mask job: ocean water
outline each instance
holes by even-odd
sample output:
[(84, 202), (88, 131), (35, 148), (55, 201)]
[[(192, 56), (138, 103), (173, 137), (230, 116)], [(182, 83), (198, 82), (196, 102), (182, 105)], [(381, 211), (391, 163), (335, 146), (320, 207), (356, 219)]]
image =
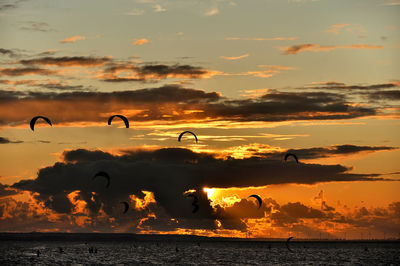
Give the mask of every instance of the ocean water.
[[(293, 242), (289, 245), (292, 252), (288, 250), (284, 242), (174, 242), (168, 241), (160, 242), (108, 241), (102, 242), (96, 241), (85, 243), (74, 241), (48, 241), (0, 241), (0, 265), (143, 265), (400, 265), (400, 243), (368, 242), (361, 243), (349, 242), (328, 243), (320, 242)], [(89, 253), (89, 247), (97, 247), (98, 253)], [(63, 247), (64, 253), (59, 253), (59, 247)], [(35, 253), (40, 250), (40, 257)]]

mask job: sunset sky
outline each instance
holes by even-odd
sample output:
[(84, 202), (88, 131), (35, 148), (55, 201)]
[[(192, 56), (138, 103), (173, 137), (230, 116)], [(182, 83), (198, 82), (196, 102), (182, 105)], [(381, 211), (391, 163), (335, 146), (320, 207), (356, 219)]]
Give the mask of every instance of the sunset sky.
[[(0, 0), (0, 231), (21, 232), (41, 231), (88, 232), (173, 233), (213, 236), (324, 238), (400, 238), (400, 115), (400, 1), (394, 0), (131, 0), (68, 0)], [(52, 127), (38, 119), (34, 132), (29, 127), (30, 118), (38, 115), (49, 117)], [(116, 117), (111, 126), (106, 123), (110, 115), (123, 115), (129, 119), (129, 129)], [(199, 212), (192, 213), (192, 200), (186, 193), (194, 193), (198, 198)], [(100, 170), (110, 175), (110, 187), (106, 188), (105, 178), (92, 178)], [(178, 135), (187, 129), (198, 136), (198, 144), (189, 133), (178, 142)], [(264, 202), (259, 209), (255, 198), (247, 198), (253, 194), (260, 195)], [(284, 157), (287, 152), (297, 154), (298, 164), (291, 157), (285, 162)], [(124, 215), (122, 201), (129, 202), (130, 210)]]

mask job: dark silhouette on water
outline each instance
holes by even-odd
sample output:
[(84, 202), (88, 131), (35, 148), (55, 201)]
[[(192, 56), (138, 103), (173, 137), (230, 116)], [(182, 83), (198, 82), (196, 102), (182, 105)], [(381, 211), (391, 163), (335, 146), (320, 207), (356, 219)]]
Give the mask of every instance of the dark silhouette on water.
[(294, 251), (290, 249), (289, 244), (290, 240), (294, 238), (293, 237), (289, 237), (286, 241), (285, 243), (287, 248), (290, 252), (292, 252)]
[(189, 131), (185, 131), (183, 132), (179, 135), (178, 140), (180, 142), (183, 135), (187, 133), (189, 133), (193, 135), (195, 137), (196, 143), (198, 142), (198, 138), (197, 137), (193, 132)]
[(96, 247), (89, 247), (88, 251), (89, 249), (89, 253), (97, 253), (97, 251), (98, 251)]
[(64, 252), (62, 247), (58, 247), (59, 251), (59, 253), (63, 253)]
[(108, 175), (109, 174), (103, 171), (101, 171), (97, 173), (93, 176), (92, 180), (93, 178), (93, 180), (99, 176), (101, 176), (107, 179), (107, 183), (106, 188), (108, 188), (110, 184), (110, 176)]
[(294, 158), (298, 164), (298, 159), (296, 155), (292, 153), (287, 153), (284, 158), (284, 159), (286, 162), (289, 156), (295, 157)]
[(37, 257), (41, 256), (40, 255), (40, 251), (38, 250), (36, 250)]
[(124, 214), (129, 210), (129, 206), (128, 202), (125, 201), (120, 203), (124, 205), (124, 209), (123, 214)]
[(261, 208), (262, 204), (262, 200), (260, 196), (253, 194), (254, 195), (250, 195), (249, 198), (252, 197), (256, 198), (259, 204), (259, 207), (257, 208)]
[(120, 115), (113, 115), (109, 117), (108, 121), (108, 125), (111, 125), (111, 123), (113, 119), (113, 118), (117, 117), (123, 120), (124, 124), (125, 124), (126, 128), (129, 128), (129, 123), (128, 119), (124, 116)]
[(36, 122), (38, 119), (42, 119), (47, 122), (51, 127), (52, 125), (52, 124), (49, 118), (42, 116), (36, 116), (32, 118), (30, 122), (30, 127), (32, 131), (34, 131), (34, 127)]

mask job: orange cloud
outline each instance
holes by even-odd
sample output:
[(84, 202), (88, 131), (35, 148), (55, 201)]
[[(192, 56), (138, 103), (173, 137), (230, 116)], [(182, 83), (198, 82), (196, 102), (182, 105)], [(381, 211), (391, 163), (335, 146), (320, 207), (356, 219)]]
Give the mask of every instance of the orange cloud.
[(206, 16), (213, 16), (218, 14), (219, 12), (219, 11), (218, 7), (214, 6), (216, 7), (213, 7), (203, 14)]
[(15, 85), (36, 85), (37, 83), (37, 81), (35, 80), (14, 80), (16, 81), (12, 80), (0, 80), (0, 84)]
[(135, 194), (129, 195), (131, 201), (135, 202), (135, 209), (139, 210), (143, 210), (151, 203), (156, 203), (156, 201), (154, 197), (154, 193), (149, 191), (142, 191), (143, 194), (145, 194), (145, 197), (142, 199), (139, 198), (134, 195)]
[(248, 57), (250, 55), (248, 54), (244, 54), (239, 56), (234, 57), (220, 56), (220, 58), (228, 60), (236, 60)]
[(341, 29), (350, 25), (351, 24), (339, 23), (337, 24), (335, 24), (331, 26), (326, 30), (324, 31), (327, 32), (337, 35), (338, 35)]
[(256, 98), (266, 94), (271, 89), (265, 88), (267, 89), (261, 89), (245, 90), (240, 92), (244, 92), (244, 94), (239, 95), (241, 96), (251, 98)]
[(254, 37), (256, 38), (252, 38), (242, 37), (244, 38), (238, 37), (228, 37), (224, 39), (227, 40), (243, 40), (260, 41), (278, 41), (291, 40), (295, 40), (298, 38), (296, 37), (280, 37), (264, 38), (260, 38)]
[(135, 46), (139, 45), (143, 45), (149, 42), (149, 40), (145, 38), (141, 38), (143, 39), (139, 39), (133, 42), (134, 47)]
[(26, 67), (24, 68), (0, 68), (0, 74), (4, 75), (5, 76), (17, 76), (36, 75), (53, 75), (57, 74), (57, 72), (52, 70), (45, 69), (34, 67)]
[(308, 50), (311, 51), (315, 52), (326, 51), (330, 51), (338, 49), (366, 49), (371, 50), (378, 49), (382, 49), (385, 47), (380, 45), (376, 46), (365, 44), (344, 45), (332, 46), (325, 46), (317, 44), (302, 44), (298, 45), (284, 47), (280, 47), (280, 50), (284, 51), (284, 54), (297, 54)]
[(267, 68), (264, 70), (257, 70), (244, 72), (236, 73), (216, 73), (216, 75), (227, 76), (251, 76), (263, 78), (268, 78), (276, 75), (281, 73), (280, 69), (281, 70), (293, 70), (296, 68), (274, 65), (258, 65), (259, 68)]
[(325, 82), (313, 82), (310, 84), (315, 85), (319, 85), (334, 86), (341, 86), (345, 85), (344, 83), (333, 81), (329, 81)]
[(274, 65), (258, 65), (258, 67), (262, 68), (266, 68), (276, 70), (294, 70), (297, 68), (284, 66)]
[(86, 38), (86, 36), (77, 35), (67, 38), (64, 39), (59, 41), (61, 43), (73, 43), (79, 40), (85, 40)]
[(382, 5), (386, 6), (395, 6), (400, 5), (400, 1), (396, 0), (390, 0), (388, 1)]

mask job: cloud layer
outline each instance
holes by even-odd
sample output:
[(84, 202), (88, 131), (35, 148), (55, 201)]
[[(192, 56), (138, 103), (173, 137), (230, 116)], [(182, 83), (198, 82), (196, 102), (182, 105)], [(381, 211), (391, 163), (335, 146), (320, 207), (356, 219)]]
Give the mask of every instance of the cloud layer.
[[(13, 91), (0, 91), (0, 120), (1, 124), (13, 124), (17, 125), (24, 122), (31, 115), (33, 110), (37, 113), (42, 113), (53, 118), (54, 123), (96, 122), (103, 121), (106, 114), (112, 113), (129, 112), (128, 118), (137, 121), (171, 121), (198, 120), (252, 122), (257, 121), (267, 121), (272, 122), (281, 121), (318, 120), (335, 120), (348, 119), (375, 115), (378, 111), (373, 107), (364, 106), (348, 101), (346, 96), (340, 93), (316, 92), (291, 92), (269, 91), (264, 95), (250, 99), (228, 99), (223, 97), (218, 93), (186, 88), (175, 85), (167, 85), (162, 87), (129, 91), (102, 92), (90, 91), (57, 93), (53, 92)], [(157, 71), (160, 75), (166, 75), (171, 69), (162, 67), (144, 68), (140, 70), (144, 73)], [(22, 107), (11, 115), (10, 111), (17, 105)], [(186, 73), (187, 69), (172, 69), (172, 71)], [(64, 110), (58, 109), (61, 104)], [(96, 112), (93, 111), (93, 106), (96, 106)]]
[[(231, 230), (241, 232), (258, 229), (250, 228), (247, 219), (253, 219), (270, 223), (277, 228), (304, 224), (304, 220), (312, 220), (357, 224), (358, 219), (345, 218), (332, 207), (327, 205), (322, 195), (319, 200), (324, 201), (321, 209), (307, 206), (299, 201), (280, 205), (272, 199), (264, 199), (262, 207), (258, 209), (257, 203), (249, 199), (239, 199), (228, 205), (217, 202), (211, 202), (203, 190), (204, 187), (243, 187), (293, 183), (300, 184), (314, 184), (319, 182), (358, 181), (373, 181), (386, 180), (369, 174), (350, 174), (347, 168), (341, 165), (299, 164), (285, 163), (281, 160), (264, 158), (228, 159), (218, 159), (211, 154), (194, 152), (187, 149), (168, 148), (153, 150), (121, 150), (118, 155), (98, 150), (89, 150), (81, 149), (64, 151), (62, 161), (39, 170), (37, 178), (30, 180), (22, 180), (9, 187), (0, 187), (1, 194), (5, 197), (15, 194), (11, 189), (33, 193), (35, 205), (54, 220), (58, 220), (57, 226), (71, 228), (75, 231), (84, 230), (94, 230), (109, 231), (115, 228), (122, 231), (137, 232), (142, 230), (153, 231), (175, 231), (180, 229), (201, 230)], [(28, 206), (18, 206), (19, 210), (10, 214), (11, 207), (17, 203), (12, 199), (7, 199), (0, 202), (2, 212), (0, 221), (5, 225), (10, 221), (3, 217), (19, 216), (24, 213), (32, 212)], [(192, 213), (192, 199), (185, 196), (185, 191), (195, 190), (200, 208), (198, 212)], [(106, 180), (99, 178), (93, 179), (94, 174), (99, 171), (106, 171), (110, 177), (110, 188), (105, 187)], [(125, 216), (120, 201), (128, 201), (132, 208)], [(47, 223), (39, 219), (43, 228)], [(27, 208), (22, 213), (21, 208)], [(7, 201), (8, 207), (4, 205)]]
[(282, 47), (280, 48), (283, 52), (283, 53), (287, 55), (294, 54), (298, 54), (305, 51), (322, 52), (320, 51), (325, 52), (334, 50), (339, 49), (365, 49), (369, 50), (382, 49), (384, 48), (384, 46), (378, 45), (361, 44), (345, 45), (331, 45), (331, 46), (316, 44), (299, 44), (301, 45), (295, 45), (286, 47)]

